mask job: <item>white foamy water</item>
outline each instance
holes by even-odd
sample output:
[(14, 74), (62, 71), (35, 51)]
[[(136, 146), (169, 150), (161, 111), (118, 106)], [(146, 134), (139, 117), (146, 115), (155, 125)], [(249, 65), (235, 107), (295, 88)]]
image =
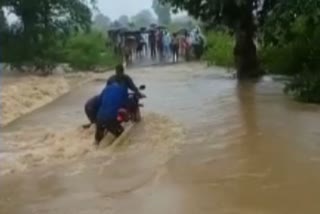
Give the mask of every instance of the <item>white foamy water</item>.
[(4, 133), (2, 137), (7, 152), (1, 154), (1, 159), (0, 174), (4, 174), (13, 173), (21, 171), (26, 171), (36, 167), (48, 165), (55, 165), (89, 158), (102, 157), (111, 157), (124, 152), (139, 152), (143, 151), (156, 154), (154, 159), (163, 161), (167, 159), (175, 150), (178, 145), (183, 142), (183, 129), (177, 124), (165, 117), (155, 114), (150, 113), (145, 115), (144, 119), (141, 123), (136, 125), (135, 129), (129, 138), (119, 146), (107, 145), (115, 139), (110, 135), (108, 135), (98, 150), (93, 146), (94, 136), (94, 127), (88, 130), (77, 128), (65, 131), (58, 132), (43, 128), (37, 127), (25, 129), (22, 131)]

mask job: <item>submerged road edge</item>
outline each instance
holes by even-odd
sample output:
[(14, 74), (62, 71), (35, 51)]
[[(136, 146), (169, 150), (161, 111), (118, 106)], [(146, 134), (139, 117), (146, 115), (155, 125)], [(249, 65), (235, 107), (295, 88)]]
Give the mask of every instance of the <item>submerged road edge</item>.
[(16, 118), (15, 118), (7, 123), (3, 125), (0, 125), (0, 129), (5, 128), (7, 126), (8, 126), (19, 119), (30, 114), (35, 111), (44, 107), (50, 104), (56, 100), (64, 96), (65, 96), (70, 93), (76, 89), (81, 87), (83, 85), (96, 80), (96, 79), (100, 79), (97, 77), (91, 77), (87, 79), (76, 84), (76, 85), (66, 92), (54, 98), (50, 101), (42, 105), (37, 107), (22, 115)]

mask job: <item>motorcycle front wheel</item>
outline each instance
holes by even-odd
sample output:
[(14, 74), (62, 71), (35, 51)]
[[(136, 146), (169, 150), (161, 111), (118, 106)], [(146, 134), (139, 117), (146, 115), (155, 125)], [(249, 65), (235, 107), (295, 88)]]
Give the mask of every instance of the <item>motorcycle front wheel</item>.
[(140, 122), (141, 120), (141, 113), (140, 108), (137, 108), (136, 112), (133, 114), (133, 119), (132, 117), (133, 122)]

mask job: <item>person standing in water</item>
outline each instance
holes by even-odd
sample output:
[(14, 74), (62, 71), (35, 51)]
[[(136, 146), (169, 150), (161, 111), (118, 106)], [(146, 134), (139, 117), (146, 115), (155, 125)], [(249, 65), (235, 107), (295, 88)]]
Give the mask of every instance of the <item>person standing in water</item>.
[(176, 63), (174, 62), (178, 62), (179, 58), (179, 40), (177, 34), (178, 33), (174, 33), (172, 37), (171, 47), (172, 47), (173, 62)]
[(164, 34), (162, 30), (159, 29), (157, 35), (157, 45), (159, 60), (162, 61), (163, 57), (164, 50), (163, 41)]
[(164, 48), (164, 56), (167, 58), (169, 58), (171, 54), (171, 49), (170, 47), (171, 43), (171, 39), (170, 34), (167, 30), (164, 34), (163, 40)]
[(153, 59), (153, 61), (156, 57), (156, 38), (155, 31), (153, 30), (151, 30), (149, 34), (149, 38), (150, 50), (151, 59)]
[(149, 37), (148, 39), (149, 36), (147, 32), (143, 32), (142, 35), (144, 43), (144, 56), (148, 56), (148, 49), (150, 48), (149, 45)]

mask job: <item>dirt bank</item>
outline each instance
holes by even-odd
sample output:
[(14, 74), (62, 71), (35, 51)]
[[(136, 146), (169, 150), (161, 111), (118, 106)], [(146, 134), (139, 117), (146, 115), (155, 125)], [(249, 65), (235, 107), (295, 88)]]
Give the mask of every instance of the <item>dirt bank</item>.
[(21, 76), (17, 75), (13, 76), (3, 76), (1, 80), (1, 90), (0, 94), (1, 100), (1, 118), (0, 125), (3, 126), (20, 117), (52, 101), (58, 97), (70, 91), (74, 87), (78, 86), (79, 84), (92, 78), (93, 78), (94, 74), (90, 73), (74, 73), (76, 74), (57, 75), (46, 77), (42, 77), (31, 75), (27, 75)]

